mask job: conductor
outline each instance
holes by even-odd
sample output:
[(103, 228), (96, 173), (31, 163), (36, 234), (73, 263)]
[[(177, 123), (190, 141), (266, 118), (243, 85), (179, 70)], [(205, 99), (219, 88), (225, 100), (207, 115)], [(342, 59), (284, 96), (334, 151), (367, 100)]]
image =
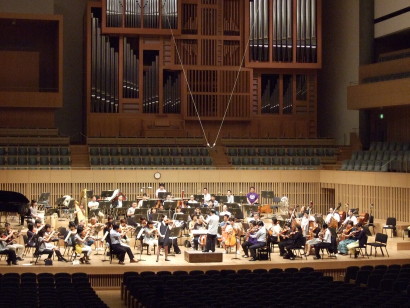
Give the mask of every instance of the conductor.
[(211, 209), (210, 214), (205, 221), (206, 224), (208, 228), (207, 231), (206, 243), (205, 248), (202, 252), (208, 252), (210, 251), (215, 252), (215, 243), (217, 235), (219, 223), (219, 218), (216, 214), (216, 213), (215, 209)]

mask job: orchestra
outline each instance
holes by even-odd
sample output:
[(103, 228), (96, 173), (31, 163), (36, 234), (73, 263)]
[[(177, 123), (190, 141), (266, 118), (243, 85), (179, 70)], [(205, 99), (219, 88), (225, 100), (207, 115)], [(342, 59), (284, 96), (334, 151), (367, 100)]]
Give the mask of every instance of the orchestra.
[[(189, 194), (185, 199), (183, 191), (180, 198), (175, 198), (165, 188), (165, 184), (159, 184), (156, 195), (162, 199), (150, 199), (148, 193), (126, 202), (125, 194), (116, 189), (113, 194), (103, 198), (94, 194), (86, 206), (91, 214), (88, 220), (86, 208), (76, 200), (72, 202), (75, 219), (67, 224), (67, 233), (60, 234), (48, 224), (44, 224), (38, 214), (36, 201), (30, 203), (30, 218), (27, 228), (27, 246), (35, 248), (38, 242), (40, 252), (48, 252), (49, 259), (55, 253), (60, 261), (68, 261), (59, 250), (61, 238), (79, 257), (80, 264), (89, 264), (93, 250), (98, 251), (109, 245), (117, 255), (120, 264), (124, 264), (125, 254), (128, 254), (131, 263), (137, 262), (132, 251), (132, 241), (136, 241), (134, 248), (140, 249), (138, 253), (142, 253), (142, 245), (148, 245), (147, 255), (151, 255), (151, 251), (157, 246), (157, 263), (162, 252), (165, 256), (165, 261), (170, 261), (170, 249), (177, 255), (182, 253), (177, 241), (185, 229), (189, 234), (187, 244), (192, 250), (210, 253), (216, 252), (218, 247), (226, 254), (233, 252), (253, 261), (257, 260), (257, 248), (278, 244), (280, 255), (286, 259), (295, 260), (293, 249), (303, 244), (301, 239), (306, 238), (305, 253), (307, 257), (314, 248), (315, 260), (321, 259), (320, 249), (329, 248), (335, 243), (335, 251), (341, 255), (355, 254), (355, 247), (359, 246), (365, 235), (362, 225), (357, 221), (366, 221), (367, 213), (360, 213), (360, 220), (351, 208), (345, 216), (337, 210), (341, 207), (330, 208), (326, 216), (312, 215), (313, 201), (305, 205), (291, 205), (287, 202), (285, 211), (275, 213), (270, 217), (256, 208), (250, 211), (250, 216), (244, 220), (234, 216), (232, 209), (242, 209), (241, 213), (245, 213), (245, 205), (254, 205), (259, 203), (260, 197), (254, 187), (250, 187), (246, 197), (246, 204), (234, 203), (232, 191), (228, 189), (225, 200), (210, 193), (204, 186), (202, 195)], [(21, 231), (12, 230), (10, 224), (6, 223), (5, 230), (1, 235), (0, 254), (7, 254), (7, 264), (13, 264), (23, 258), (24, 245), (20, 244), (19, 238)], [(111, 206), (100, 207), (100, 200), (112, 202)], [(117, 212), (112, 210), (124, 207), (125, 211)], [(239, 241), (243, 235), (244, 242)], [(332, 232), (338, 236), (333, 237)]]

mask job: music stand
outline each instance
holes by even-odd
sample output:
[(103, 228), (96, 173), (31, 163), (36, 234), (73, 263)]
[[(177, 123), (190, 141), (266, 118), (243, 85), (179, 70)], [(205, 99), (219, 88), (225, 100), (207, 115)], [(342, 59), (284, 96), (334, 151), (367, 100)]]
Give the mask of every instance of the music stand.
[(245, 196), (234, 196), (234, 202), (237, 203), (247, 203), (247, 197)]
[(174, 210), (176, 208), (177, 204), (177, 202), (175, 201), (165, 201), (163, 202), (164, 210)]
[(258, 205), (244, 204), (244, 208), (247, 214), (249, 214), (251, 212), (258, 212)]
[(42, 207), (48, 209), (46, 208), (52, 207), (49, 204), (49, 199), (50, 193), (41, 193), (41, 194), (38, 199), (37, 203), (38, 205), (42, 205)]
[(274, 197), (274, 192), (272, 191), (261, 191), (261, 195), (263, 199), (264, 198), (273, 199)]
[[(169, 230), (169, 238), (173, 237), (177, 239), (178, 238), (181, 231), (181, 227), (175, 227)], [(174, 240), (170, 240), (168, 245), (168, 249), (170, 248), (169, 246), (173, 246), (172, 241)], [(168, 254), (168, 256), (175, 256), (175, 250), (172, 254)], [(158, 248), (159, 250), (159, 247)]]
[(163, 200), (164, 199), (165, 199), (167, 195), (172, 195), (171, 192), (158, 192), (158, 198)]
[(138, 261), (147, 261), (144, 259), (142, 259), (143, 247), (143, 239), (139, 239), (144, 236), (144, 234), (143, 236), (144, 231), (142, 226), (138, 226), (135, 231), (136, 236), (135, 241), (140, 241), (140, 255)]
[(201, 194), (194, 194), (194, 199), (198, 201), (202, 201), (203, 199), (203, 195)]
[(86, 196), (89, 200), (90, 199), (93, 197), (93, 191), (91, 190), (87, 190), (86, 192)]
[(238, 219), (242, 219), (244, 218), (241, 209), (237, 208), (232, 208), (230, 211), (232, 215), (233, 216)]
[(184, 208), (180, 209), (182, 210), (182, 213), (187, 214), (189, 214), (191, 216), (194, 214), (195, 210), (195, 208), (193, 207), (189, 208)]
[(103, 198), (103, 199), (111, 197), (114, 192), (114, 190), (108, 190), (106, 191), (102, 191), (101, 194), (101, 198)]
[(227, 202), (227, 196), (215, 196), (215, 200), (219, 201), (217, 202), (219, 203), (223, 203)]
[(240, 209), (240, 205), (237, 203), (224, 203), (224, 205), (226, 205), (229, 211), (233, 209)]

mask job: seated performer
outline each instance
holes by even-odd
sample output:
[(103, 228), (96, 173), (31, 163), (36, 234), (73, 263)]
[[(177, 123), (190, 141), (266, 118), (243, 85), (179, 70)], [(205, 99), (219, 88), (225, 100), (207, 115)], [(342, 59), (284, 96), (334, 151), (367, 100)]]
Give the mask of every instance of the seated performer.
[(294, 254), (292, 249), (293, 249), (297, 248), (301, 246), (303, 242), (303, 235), (302, 230), (300, 225), (296, 225), (296, 228), (292, 235), (290, 237), (291, 243), (285, 246), (286, 253), (284, 257), (282, 258), (286, 259), (295, 260), (295, 254)]
[(94, 211), (98, 216), (101, 222), (105, 215), (100, 211), (96, 211), (99, 209), (99, 203), (95, 195), (93, 195), (91, 200), (88, 203), (89, 212)]
[(318, 225), (316, 221), (314, 224), (314, 227), (310, 228), (309, 229), (309, 234), (307, 237), (308, 241), (307, 239), (305, 246), (305, 250), (306, 256), (309, 256), (314, 245), (320, 243), (321, 241), (321, 239), (319, 239), (319, 234), (321, 230)]
[(129, 246), (123, 246), (121, 242), (121, 239), (124, 235), (125, 234), (120, 232), (120, 227), (118, 224), (114, 224), (109, 234), (111, 243), (111, 248), (113, 252), (117, 255), (119, 260), (119, 264), (124, 265), (125, 254), (127, 253), (130, 259), (130, 263), (134, 263), (139, 262), (134, 259), (134, 256)]
[(151, 255), (151, 252), (156, 244), (157, 244), (156, 235), (158, 234), (158, 230), (155, 228), (154, 223), (155, 222), (149, 221), (148, 221), (146, 226), (144, 227), (143, 236), (143, 244), (149, 245), (148, 246), (148, 255)]
[(144, 192), (141, 200), (139, 200), (137, 207), (138, 209), (142, 208), (144, 201), (147, 201), (149, 199), (147, 194), (145, 193)]
[(332, 218), (334, 218), (339, 224), (340, 220), (340, 216), (336, 211), (335, 212), (333, 208), (329, 208), (329, 212), (325, 219), (325, 223), (328, 224), (329, 224)]
[(36, 200), (32, 200), (30, 204), (29, 211), (30, 209), (30, 222), (34, 223), (35, 221), (35, 220), (39, 219), (42, 220), (40, 216), (38, 214), (37, 202)]
[(122, 208), (123, 206), (124, 197), (121, 193), (119, 196), (118, 194), (117, 200), (113, 201), (112, 204), (112, 208)]
[(188, 205), (192, 206), (197, 205), (199, 205), (199, 203), (196, 199), (195, 201), (194, 195), (190, 195), (190, 199), (187, 201)]
[(39, 247), (39, 252), (43, 252), (48, 253), (48, 259), (51, 259), (54, 252), (57, 256), (59, 261), (69, 262), (62, 255), (58, 247), (57, 247), (51, 243), (50, 242), (50, 236), (46, 236), (45, 234), (47, 233), (51, 234), (51, 226), (48, 224), (46, 224), (45, 227), (38, 232), (38, 239), (37, 239)]
[(5, 230), (3, 235), (1, 236), (4, 238), (8, 249), (11, 250), (15, 251), (17, 257), (17, 261), (23, 261), (22, 257), (24, 250), (24, 245), (19, 244), (16, 242), (19, 236), (20, 236), (20, 232), (18, 231), (12, 230), (11, 227), (10, 223), (5, 222)]
[(320, 249), (322, 248), (327, 249), (331, 247), (331, 232), (329, 229), (327, 223), (323, 224), (321, 234), (319, 234), (319, 239), (323, 240), (322, 241), (314, 245), (315, 253), (315, 257), (312, 259), (318, 260), (316, 259), (321, 259), (320, 253)]
[(83, 264), (90, 264), (90, 256), (92, 251), (91, 247), (86, 244), (89, 233), (84, 230), (85, 229), (80, 229), (78, 233), (76, 233), (74, 237), (75, 245), (75, 251), (79, 254), (83, 253), (85, 257), (82, 257), (78, 260)]
[(159, 193), (165, 193), (168, 191), (165, 188), (165, 184), (161, 183), (160, 182), (159, 187), (156, 191), (156, 195), (155, 193), (156, 198), (159, 198)]
[(355, 249), (359, 247), (363, 247), (363, 246), (367, 239), (367, 236), (365, 231), (362, 226), (362, 224), (358, 223), (355, 228), (356, 228), (356, 230), (353, 235), (353, 240), (355, 241), (347, 245), (347, 247), (349, 254), (354, 254), (354, 257), (357, 258), (359, 252)]
[(228, 211), (228, 209), (227, 205), (223, 205), (222, 210), (219, 214), (219, 216), (229, 215), (228, 216), (229, 218), (232, 214)]
[[(249, 261), (255, 261), (257, 260), (256, 253), (256, 249), (261, 248), (266, 246), (266, 227), (265, 229), (264, 224), (262, 221), (258, 221), (260, 222), (257, 222), (258, 229), (256, 233), (250, 234), (250, 237), (256, 239), (256, 243), (250, 246), (249, 247), (251, 258)], [(248, 246), (243, 246), (244, 252), (246, 256), (248, 253), (247, 248), (248, 250)]]
[(272, 223), (271, 227), (266, 231), (268, 232), (267, 239), (267, 243), (269, 247), (274, 244), (277, 244), (279, 241), (279, 233), (281, 232), (281, 228), (278, 222), (277, 218), (272, 218)]
[(234, 196), (232, 194), (231, 190), (227, 190), (227, 194), (226, 195), (227, 199), (227, 203), (234, 203)]
[(358, 222), (356, 215), (355, 217), (352, 210), (350, 208), (349, 210), (346, 218), (343, 222), (342, 225), (347, 225), (348, 221), (352, 221), (354, 226), (356, 226)]
[(356, 230), (352, 221), (348, 221), (346, 228), (343, 230), (341, 235), (340, 236), (340, 242), (338, 243), (338, 247), (337, 247), (339, 254), (346, 255), (348, 252), (347, 245), (351, 243), (355, 242), (354, 236), (356, 235)]
[(219, 218), (216, 214), (216, 213), (215, 209), (211, 209), (210, 214), (205, 221), (206, 225), (208, 226), (206, 242), (205, 250), (202, 251), (204, 252), (215, 252), (215, 244), (218, 231), (219, 222)]
[(6, 243), (6, 239), (2, 237), (0, 237), (0, 255), (7, 255), (7, 264), (9, 265), (13, 264), (14, 265), (18, 265), (17, 260), (16, 254), (14, 250), (10, 250), (7, 246)]
[(242, 248), (244, 252), (243, 258), (247, 258), (249, 257), (247, 252), (248, 252), (249, 247), (253, 245), (257, 242), (255, 237), (251, 237), (250, 235), (255, 234), (259, 229), (258, 225), (257, 227), (257, 222), (253, 220), (249, 224), (249, 229), (246, 231), (245, 240), (242, 244)]

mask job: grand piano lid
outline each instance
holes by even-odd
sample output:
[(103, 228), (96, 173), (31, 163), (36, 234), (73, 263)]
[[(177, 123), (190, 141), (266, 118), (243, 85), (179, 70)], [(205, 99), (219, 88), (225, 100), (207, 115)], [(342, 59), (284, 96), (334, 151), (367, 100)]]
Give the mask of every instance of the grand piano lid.
[(0, 204), (9, 203), (16, 203), (27, 204), (30, 202), (23, 194), (16, 192), (10, 191), (6, 191), (0, 190)]

